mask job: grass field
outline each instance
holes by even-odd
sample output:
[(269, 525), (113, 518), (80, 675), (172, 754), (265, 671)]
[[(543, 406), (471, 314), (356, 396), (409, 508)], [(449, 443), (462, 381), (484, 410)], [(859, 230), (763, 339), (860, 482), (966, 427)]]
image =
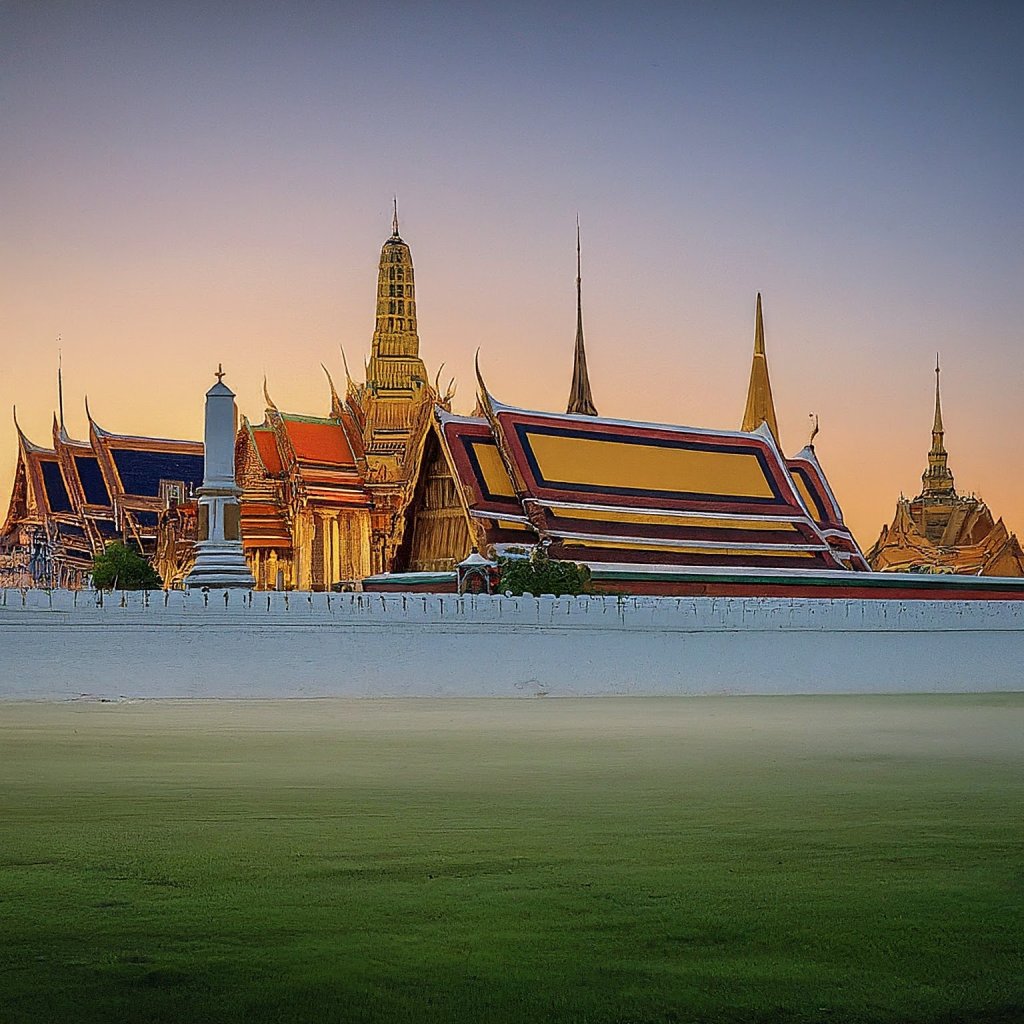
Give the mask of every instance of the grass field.
[(0, 1022), (23, 1022), (588, 1022), (642, 1024), (677, 1022), (1013, 1022), (1024, 1020), (1024, 696), (417, 701), (333, 701), (0, 705)]

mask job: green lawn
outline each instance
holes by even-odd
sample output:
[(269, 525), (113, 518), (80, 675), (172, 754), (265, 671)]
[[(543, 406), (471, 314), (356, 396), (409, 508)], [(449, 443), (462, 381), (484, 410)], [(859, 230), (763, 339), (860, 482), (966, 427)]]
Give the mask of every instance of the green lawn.
[(1024, 1020), (1024, 695), (995, 696), (416, 701), (166, 702), (0, 706), (0, 1022), (508, 1022), (939, 1022)]

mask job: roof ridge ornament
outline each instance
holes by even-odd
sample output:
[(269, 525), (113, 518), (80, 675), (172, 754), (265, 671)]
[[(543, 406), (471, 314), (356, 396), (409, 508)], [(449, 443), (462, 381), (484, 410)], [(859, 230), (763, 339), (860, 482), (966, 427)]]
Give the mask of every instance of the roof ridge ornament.
[(62, 375), (62, 349), (60, 346), (62, 336), (58, 333), (57, 337), (58, 349), (58, 375), (57, 373), (58, 395), (59, 422), (62, 432), (65, 425)]
[(263, 381), (263, 392), (267, 409), (276, 412), (278, 412), (277, 406), (273, 401), (269, 394), (267, 378), (264, 374)]

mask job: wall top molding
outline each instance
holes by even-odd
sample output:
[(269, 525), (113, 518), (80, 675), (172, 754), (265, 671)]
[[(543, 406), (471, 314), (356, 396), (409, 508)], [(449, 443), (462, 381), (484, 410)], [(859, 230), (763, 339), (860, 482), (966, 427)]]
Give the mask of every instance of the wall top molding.
[(83, 591), (0, 589), (0, 630), (9, 627), (130, 623), (183, 627), (235, 623), (240, 625), (273, 624), (301, 626), (418, 627), (428, 625), (474, 629), (570, 629), (686, 632), (753, 631), (1024, 631), (1024, 602), (1004, 601), (851, 600), (804, 598), (663, 597), (586, 595), (577, 597), (516, 597), (442, 594), (262, 592), (232, 590), (102, 593)]

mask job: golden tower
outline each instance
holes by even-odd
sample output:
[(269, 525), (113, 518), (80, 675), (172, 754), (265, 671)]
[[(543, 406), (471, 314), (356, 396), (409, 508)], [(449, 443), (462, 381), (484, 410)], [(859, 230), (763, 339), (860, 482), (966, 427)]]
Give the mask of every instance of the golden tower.
[(364, 405), (366, 420), (364, 434), (367, 457), (388, 477), (397, 472), (407, 447), (418, 407), (430, 393), (425, 365), (419, 355), (413, 261), (409, 247), (400, 236), (396, 200), (393, 219), (393, 231), (382, 247), (379, 265), (375, 327), (366, 375)]
[(567, 414), (575, 414), (597, 416), (598, 412), (593, 400), (589, 379), (584, 342), (581, 297), (581, 251), (579, 222), (577, 218), (577, 276), (576, 280), (577, 302), (577, 323), (572, 380), (567, 409)]
[(767, 424), (777, 443), (781, 444), (772, 393), (765, 350), (765, 345), (761, 294), (757, 293), (756, 305), (754, 351), (746, 403), (741, 429), (747, 433), (756, 430), (762, 422)]
[(936, 359), (935, 407), (932, 434), (932, 445), (928, 455), (928, 467), (922, 475), (923, 495), (944, 495), (955, 496), (954, 481), (953, 475), (947, 464), (948, 456), (944, 446), (944, 430), (942, 421), (940, 389), (940, 367), (938, 353)]

